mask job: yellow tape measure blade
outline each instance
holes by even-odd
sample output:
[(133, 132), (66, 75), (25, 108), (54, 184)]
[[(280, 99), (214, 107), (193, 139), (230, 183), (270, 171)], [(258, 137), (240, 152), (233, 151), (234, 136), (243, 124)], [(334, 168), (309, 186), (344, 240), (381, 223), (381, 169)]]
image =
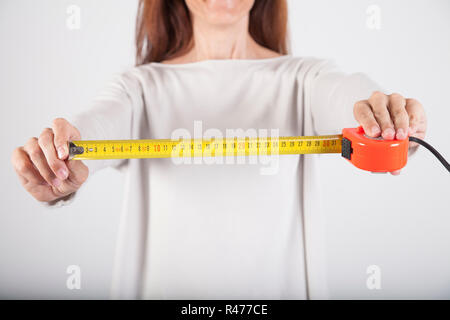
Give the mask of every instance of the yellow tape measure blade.
[(114, 159), (153, 158), (194, 157), (205, 157), (263, 155), (313, 154), (324, 153), (340, 153), (342, 145), (342, 135), (330, 135), (326, 136), (309, 136), (269, 138), (254, 138), (248, 137), (244, 138), (206, 139), (173, 140), (167, 139), (129, 140), (91, 140), (73, 141), (69, 143), (69, 147), (70, 159), (79, 160)]

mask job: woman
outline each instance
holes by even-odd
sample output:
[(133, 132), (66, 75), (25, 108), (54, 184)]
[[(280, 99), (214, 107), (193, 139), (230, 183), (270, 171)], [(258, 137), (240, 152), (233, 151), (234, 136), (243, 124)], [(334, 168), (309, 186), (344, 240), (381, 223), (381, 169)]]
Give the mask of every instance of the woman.
[(113, 289), (114, 297), (121, 298), (325, 298), (326, 292), (320, 214), (317, 179), (317, 156), (280, 156), (277, 172), (267, 175), (261, 174), (262, 163), (226, 164), (176, 164), (166, 159), (95, 161), (85, 163), (68, 160), (67, 141), (81, 139), (111, 139), (168, 138), (178, 129), (185, 128), (192, 134), (195, 120), (202, 120), (202, 130), (214, 130), (225, 135), (227, 129), (277, 129), (280, 136), (339, 133), (342, 128), (356, 125), (353, 116), (369, 136), (387, 139), (406, 139), (409, 134), (424, 138), (427, 120), (420, 102), (396, 94), (384, 95), (376, 84), (362, 74), (347, 75), (339, 71), (330, 63), (318, 59), (287, 56), (287, 9), (285, 0), (141, 0), (137, 20), (137, 66), (116, 78), (96, 101), (90, 110), (71, 119), (55, 119), (52, 126), (14, 151), (13, 164), (24, 187), (36, 199), (53, 205), (68, 203), (90, 174), (107, 166), (119, 167), (126, 173), (125, 202), (120, 229)]

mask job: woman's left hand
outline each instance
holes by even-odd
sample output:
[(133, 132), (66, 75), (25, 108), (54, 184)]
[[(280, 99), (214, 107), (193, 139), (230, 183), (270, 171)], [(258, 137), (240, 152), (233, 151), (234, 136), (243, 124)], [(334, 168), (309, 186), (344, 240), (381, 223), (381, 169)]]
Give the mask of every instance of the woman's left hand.
[[(363, 128), (367, 135), (373, 137), (379, 137), (380, 135), (387, 140), (397, 139), (401, 140), (406, 139), (410, 136), (414, 136), (424, 140), (427, 127), (427, 121), (424, 109), (421, 103), (414, 99), (405, 98), (399, 94), (395, 93), (390, 95), (387, 95), (377, 91), (373, 93), (368, 100), (357, 101), (354, 106), (354, 114), (355, 118)], [(410, 149), (419, 146), (415, 143), (410, 143)], [(396, 175), (401, 174), (399, 170), (390, 173)]]

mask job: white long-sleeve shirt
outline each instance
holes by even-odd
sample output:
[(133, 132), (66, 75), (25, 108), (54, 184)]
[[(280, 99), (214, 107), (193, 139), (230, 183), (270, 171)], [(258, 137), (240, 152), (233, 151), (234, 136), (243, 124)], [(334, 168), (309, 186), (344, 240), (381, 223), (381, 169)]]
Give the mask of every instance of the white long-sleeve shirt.
[[(317, 155), (290, 155), (279, 157), (277, 162), (268, 163), (266, 159), (235, 158), (234, 164), (205, 162), (176, 164), (172, 159), (146, 159), (85, 161), (92, 173), (107, 166), (120, 167), (127, 176), (113, 282), (113, 298), (192, 299), (288, 299), (327, 298), (323, 226), (317, 174)], [(255, 130), (266, 129), (269, 136), (277, 129), (279, 136), (293, 136), (340, 133), (342, 128), (356, 125), (352, 113), (354, 102), (368, 97), (379, 87), (363, 74), (347, 75), (339, 71), (329, 62), (312, 58), (284, 56), (262, 60), (213, 60), (177, 65), (153, 63), (133, 68), (117, 77), (96, 100), (89, 110), (69, 119), (81, 132), (82, 139), (158, 139), (185, 137), (188, 132), (194, 139), (194, 125), (205, 136), (227, 136), (227, 130), (243, 129), (243, 133), (235, 130), (232, 135), (247, 135)]]

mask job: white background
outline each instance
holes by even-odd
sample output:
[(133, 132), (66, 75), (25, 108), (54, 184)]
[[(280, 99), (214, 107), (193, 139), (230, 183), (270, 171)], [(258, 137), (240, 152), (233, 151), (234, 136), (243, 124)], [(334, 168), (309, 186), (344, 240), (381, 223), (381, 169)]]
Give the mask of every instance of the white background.
[[(36, 136), (56, 117), (75, 113), (85, 108), (113, 74), (123, 71), (134, 63), (134, 31), (136, 1), (114, 0), (0, 0), (0, 124), (2, 155), (0, 159), (1, 176), (0, 249), (0, 298), (108, 298), (110, 281), (122, 196), (122, 175), (112, 170), (105, 170), (91, 177), (71, 206), (50, 211), (35, 201), (21, 188), (10, 163), (10, 155), (14, 148), (25, 143), (29, 137)], [(399, 177), (372, 174), (357, 170), (336, 155), (324, 156), (322, 162), (324, 199), (327, 215), (327, 231), (328, 275), (331, 298), (450, 298), (450, 232), (449, 175), (430, 153), (420, 149)], [(395, 91), (418, 99), (425, 105), (429, 120), (428, 140), (450, 158), (449, 130), (450, 106), (447, 95), (450, 90), (450, 0), (379, 0), (375, 1), (359, 0), (290, 0), (290, 26), (293, 54), (333, 58), (346, 72), (365, 72), (391, 92)], [(66, 285), (66, 267), (73, 264), (80, 266), (82, 271), (82, 290), (67, 290)], [(73, 3), (81, 8), (81, 30), (70, 30), (66, 27), (67, 7)], [(368, 290), (366, 268), (377, 264), (381, 269), (381, 290)], [(378, 5), (381, 10), (381, 30), (373, 30), (366, 26), (368, 5)]]

